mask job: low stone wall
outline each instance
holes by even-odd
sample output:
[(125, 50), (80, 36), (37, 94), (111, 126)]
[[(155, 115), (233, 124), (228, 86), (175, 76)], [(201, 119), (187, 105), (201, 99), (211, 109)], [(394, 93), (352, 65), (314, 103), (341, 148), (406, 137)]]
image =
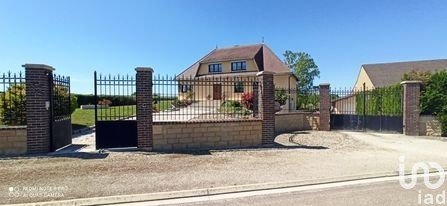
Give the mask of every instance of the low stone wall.
[(249, 121), (232, 121), (210, 122), (184, 122), (162, 123), (154, 123), (153, 128), (153, 151), (177, 151), (186, 150), (207, 149), (230, 148), (245, 147), (260, 146), (262, 143), (262, 120), (251, 120)]
[(20, 154), (24, 154), (27, 153), (27, 137), (26, 126), (10, 126), (6, 127), (0, 127), (0, 155)]
[(314, 130), (319, 130), (319, 115), (311, 112), (288, 112), (284, 113), (276, 113), (275, 116), (275, 133), (289, 132), (291, 131)]
[(441, 136), (441, 125), (440, 123), (435, 116), (429, 115), (421, 115), (419, 119), (419, 135), (422, 136)]

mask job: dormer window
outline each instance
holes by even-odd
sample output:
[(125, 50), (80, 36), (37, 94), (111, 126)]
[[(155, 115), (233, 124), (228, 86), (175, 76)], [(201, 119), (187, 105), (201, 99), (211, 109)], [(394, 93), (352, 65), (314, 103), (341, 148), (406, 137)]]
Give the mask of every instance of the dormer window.
[(234, 72), (243, 71), (247, 70), (246, 65), (246, 61), (239, 61), (237, 62), (232, 62), (231, 65), (231, 71)]
[(222, 71), (222, 64), (218, 63), (214, 64), (210, 64), (208, 65), (209, 69), (209, 73), (221, 73)]

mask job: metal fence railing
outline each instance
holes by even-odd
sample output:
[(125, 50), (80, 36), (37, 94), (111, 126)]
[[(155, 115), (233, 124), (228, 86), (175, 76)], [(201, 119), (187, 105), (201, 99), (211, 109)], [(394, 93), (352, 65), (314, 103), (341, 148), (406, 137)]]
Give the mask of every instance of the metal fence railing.
[(206, 76), (196, 77), (170, 76), (165, 76), (157, 75), (153, 77), (153, 116), (154, 122), (184, 121), (205, 120), (231, 120), (252, 119), (258, 117), (257, 113), (258, 83), (255, 77), (238, 77), (234, 76), (220, 77), (213, 76), (213, 77)]
[(0, 104), (1, 102), (0, 111), (0, 125), (8, 125), (12, 126), (19, 125), (26, 125), (26, 93), (25, 76), (22, 72), (14, 73), (9, 72), (1, 74), (0, 79)]
[(136, 116), (136, 78), (132, 75), (103, 75), (94, 73), (95, 93), (95, 121), (102, 121), (125, 120), (135, 120)]
[(291, 111), (311, 112), (315, 112), (319, 110), (319, 100), (320, 102), (319, 89), (317, 88), (313, 88), (309, 90), (299, 90), (295, 88), (292, 89), (288, 88), (275, 88), (275, 103), (280, 105), (280, 110), (284, 112)]
[(50, 76), (50, 80), (52, 89), (52, 101), (53, 111), (52, 109), (53, 114), (52, 114), (55, 121), (57, 121), (66, 120), (71, 118), (71, 106), (70, 81), (70, 77), (68, 77), (57, 75), (52, 75), (54, 76)]
[(400, 85), (381, 88), (369, 89), (365, 87), (364, 88), (342, 89), (335, 89), (331, 90), (331, 100), (332, 104), (331, 111), (334, 114), (364, 115), (377, 116), (402, 116), (402, 89)]

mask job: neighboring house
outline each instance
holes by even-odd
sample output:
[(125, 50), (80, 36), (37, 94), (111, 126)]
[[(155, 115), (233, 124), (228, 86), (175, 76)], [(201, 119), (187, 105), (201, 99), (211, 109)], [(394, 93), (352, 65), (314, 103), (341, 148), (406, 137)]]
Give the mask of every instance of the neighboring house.
[[(352, 92), (357, 91), (363, 90), (363, 84), (365, 84), (365, 89), (368, 90), (399, 84), (402, 80), (403, 75), (414, 70), (423, 72), (428, 71), (433, 72), (443, 70), (447, 70), (447, 59), (439, 59), (437, 60), (409, 61), (407, 62), (382, 63), (374, 64), (365, 64), (361, 66), (360, 71)], [(332, 102), (333, 107), (336, 108), (337, 112), (345, 114), (348, 113), (353, 114), (355, 111), (355, 105), (356, 103), (354, 95), (349, 95), (333, 101)]]
[(402, 78), (404, 74), (414, 70), (426, 72), (424, 71), (428, 71), (433, 72), (447, 69), (447, 59), (439, 59), (437, 60), (409, 61), (405, 62), (386, 63), (370, 64), (365, 64), (361, 66), (359, 74), (356, 82), (354, 88), (357, 89), (363, 89), (363, 82), (365, 85), (368, 90), (376, 88), (384, 87), (400, 83)]
[[(227, 99), (240, 100), (243, 93), (252, 92), (252, 85), (246, 85), (243, 81), (248, 78), (255, 79), (257, 73), (263, 71), (274, 72), (274, 83), (276, 88), (280, 88), (296, 90), (296, 86), (297, 78), (281, 60), (273, 53), (271, 49), (264, 44), (254, 44), (256, 45), (237, 46), (226, 48), (217, 48), (213, 50), (191, 66), (178, 75), (176, 79), (179, 83), (180, 100), (186, 98), (189, 91), (194, 92), (194, 99), (199, 101), (210, 100), (222, 100)], [(295, 109), (296, 92), (294, 91), (290, 96), (290, 103), (287, 107)], [(215, 81), (211, 84), (206, 84), (206, 80), (210, 80)], [(221, 82), (218, 82), (219, 79), (225, 79)], [(200, 84), (201, 80), (205, 83)]]

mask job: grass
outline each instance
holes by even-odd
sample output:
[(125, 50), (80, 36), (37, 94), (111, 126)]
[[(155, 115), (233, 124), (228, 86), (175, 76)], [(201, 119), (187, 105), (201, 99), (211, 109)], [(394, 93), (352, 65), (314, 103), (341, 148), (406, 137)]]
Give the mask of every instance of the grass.
[[(92, 126), (95, 124), (95, 110), (93, 109), (86, 110), (82, 110), (79, 108), (74, 111), (71, 117), (72, 121), (72, 126), (73, 130), (79, 129)], [(136, 109), (135, 105), (128, 105), (126, 106), (114, 106), (104, 109), (99, 109), (98, 112), (98, 116), (102, 115), (110, 117), (112, 119), (118, 119), (113, 117), (117, 116), (126, 117), (130, 117), (135, 115), (136, 113)]]
[[(72, 115), (72, 126), (73, 130), (89, 127), (95, 124), (95, 109), (87, 110), (82, 110), (78, 107)], [(98, 109), (98, 115), (102, 114), (113, 119), (118, 119), (118, 116), (122, 118), (123, 117), (130, 117), (136, 115), (136, 105), (129, 105), (125, 106), (113, 106), (106, 109)], [(163, 111), (171, 107), (172, 100), (164, 100), (157, 102), (156, 107), (159, 111)]]
[(162, 111), (166, 110), (170, 108), (173, 102), (173, 100), (160, 100), (162, 101), (158, 101), (156, 105), (155, 103), (154, 105), (157, 109), (157, 111)]

